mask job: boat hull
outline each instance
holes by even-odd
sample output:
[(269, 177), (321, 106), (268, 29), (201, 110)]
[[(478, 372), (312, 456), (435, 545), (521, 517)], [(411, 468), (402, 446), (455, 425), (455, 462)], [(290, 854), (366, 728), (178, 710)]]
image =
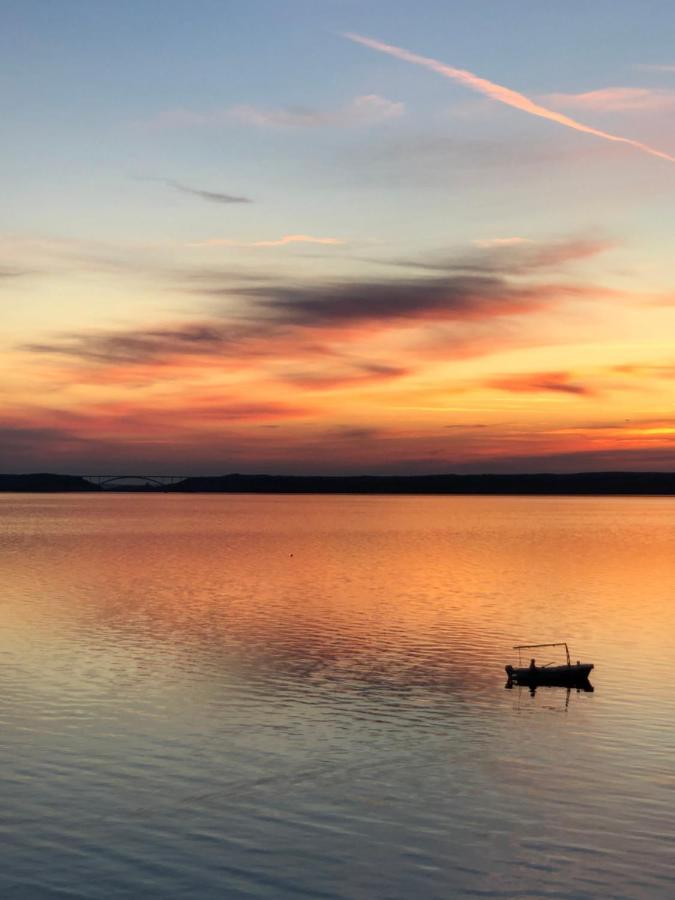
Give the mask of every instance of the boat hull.
[(578, 663), (573, 665), (538, 667), (533, 670), (529, 667), (516, 668), (511, 666), (506, 666), (506, 672), (509, 680), (516, 684), (531, 685), (574, 685), (581, 684), (588, 680), (589, 675), (593, 668), (593, 664)]

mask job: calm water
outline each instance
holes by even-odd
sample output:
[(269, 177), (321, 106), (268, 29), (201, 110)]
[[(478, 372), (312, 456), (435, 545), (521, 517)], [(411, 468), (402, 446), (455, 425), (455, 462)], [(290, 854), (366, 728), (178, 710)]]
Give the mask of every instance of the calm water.
[[(445, 498), (116, 495), (0, 496), (0, 781), (0, 895), (4, 898), (388, 898), (673, 898), (675, 889), (675, 499)], [(567, 638), (576, 657), (595, 662), (594, 692), (504, 690), (503, 667), (514, 643)]]

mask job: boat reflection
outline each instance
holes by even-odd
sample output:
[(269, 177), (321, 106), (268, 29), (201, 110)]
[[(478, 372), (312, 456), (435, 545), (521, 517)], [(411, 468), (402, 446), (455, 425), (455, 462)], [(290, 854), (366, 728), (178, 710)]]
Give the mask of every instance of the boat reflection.
[[(541, 685), (517, 685), (510, 679), (504, 687), (509, 690), (516, 689), (517, 702), (515, 708), (521, 710), (521, 700), (524, 694), (528, 694), (530, 699), (534, 699), (538, 691), (547, 700), (552, 701), (551, 705), (547, 705), (543, 708), (556, 711), (568, 711), (572, 691), (577, 694), (586, 693), (593, 693), (596, 688), (587, 680), (574, 686), (561, 687)], [(556, 704), (564, 690), (564, 706)], [(555, 699), (556, 705), (552, 704)]]

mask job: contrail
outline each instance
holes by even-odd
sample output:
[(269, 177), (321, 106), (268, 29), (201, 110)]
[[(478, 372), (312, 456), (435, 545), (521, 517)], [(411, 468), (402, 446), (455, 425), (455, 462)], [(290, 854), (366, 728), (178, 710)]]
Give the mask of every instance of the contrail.
[(614, 142), (624, 143), (650, 155), (674, 162), (675, 157), (636, 140), (612, 134), (583, 124), (567, 116), (549, 109), (536, 103), (526, 96), (518, 92), (480, 77), (466, 70), (455, 68), (434, 59), (418, 55), (404, 49), (391, 45), (354, 33), (347, 32), (342, 35), (355, 42), (414, 64), (424, 67), (461, 83), (473, 90), (497, 101), (536, 116), (556, 122), (569, 128)]

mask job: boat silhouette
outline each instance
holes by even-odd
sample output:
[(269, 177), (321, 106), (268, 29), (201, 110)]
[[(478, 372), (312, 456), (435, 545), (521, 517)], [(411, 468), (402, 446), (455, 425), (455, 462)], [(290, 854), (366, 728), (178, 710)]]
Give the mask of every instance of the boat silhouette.
[[(593, 663), (583, 663), (579, 661), (572, 663), (567, 643), (563, 642), (525, 645), (517, 645), (512, 648), (519, 651), (519, 666), (506, 665), (505, 669), (509, 683), (514, 684), (533, 686), (543, 685), (558, 686), (578, 686), (588, 682), (589, 673), (594, 669)], [(537, 665), (534, 658), (527, 667), (522, 665), (522, 651), (537, 649), (546, 647), (564, 647), (567, 660), (566, 664), (547, 663), (543, 665)]]

